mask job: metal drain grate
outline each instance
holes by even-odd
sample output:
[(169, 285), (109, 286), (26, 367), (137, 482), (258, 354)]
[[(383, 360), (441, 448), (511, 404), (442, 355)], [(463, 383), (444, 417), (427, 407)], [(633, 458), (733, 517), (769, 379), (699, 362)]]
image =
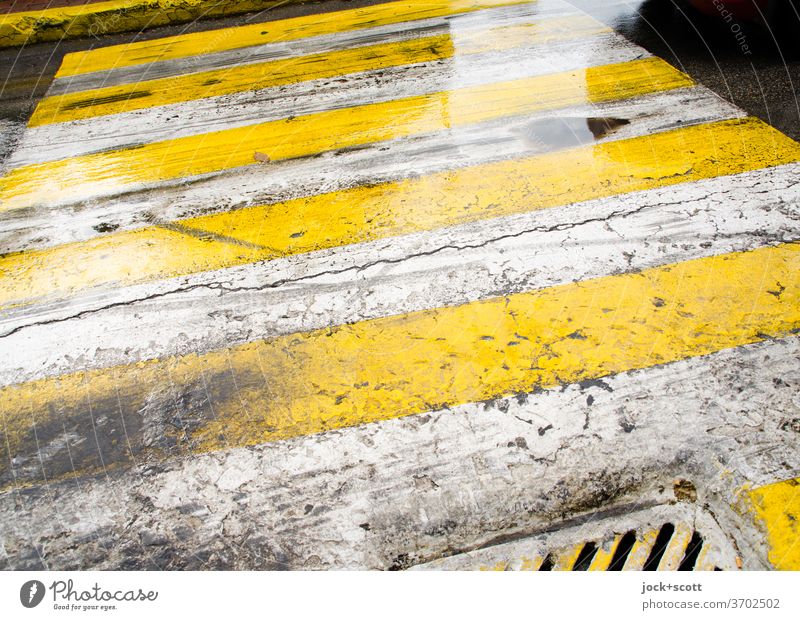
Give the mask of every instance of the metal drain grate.
[(550, 553), (542, 560), (538, 570), (607, 571), (636, 570), (688, 570), (716, 568), (698, 561), (705, 546), (702, 534), (681, 523), (676, 526), (671, 523), (666, 523), (657, 531), (646, 531), (640, 536), (633, 529), (601, 545), (591, 541), (569, 548)]
[(513, 542), (496, 545), (441, 559), (416, 567), (417, 569), (567, 571), (737, 570), (740, 564), (733, 541), (725, 535), (711, 515), (701, 509), (678, 506), (659, 507), (627, 514), (622, 517), (588, 519), (583, 524), (525, 538)]

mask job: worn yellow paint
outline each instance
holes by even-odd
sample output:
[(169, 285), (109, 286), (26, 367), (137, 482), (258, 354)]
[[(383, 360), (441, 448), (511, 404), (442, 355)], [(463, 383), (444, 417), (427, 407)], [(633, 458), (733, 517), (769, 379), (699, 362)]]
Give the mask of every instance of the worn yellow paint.
[(508, 563), (504, 561), (499, 561), (493, 565), (483, 565), (479, 566), (478, 570), (484, 572), (503, 572), (508, 570)]
[(538, 556), (532, 558), (527, 556), (523, 556), (520, 560), (519, 570), (526, 572), (538, 571), (543, 563), (545, 558)]
[[(751, 251), (703, 258), (622, 275), (610, 276), (461, 305), (377, 319), (278, 337), (203, 354), (194, 354), (50, 378), (0, 389), (0, 407), (4, 417), (0, 442), (11, 454), (38, 454), (32, 427), (35, 423), (41, 442), (48, 427), (60, 436), (75, 424), (88, 424), (85, 403), (92, 403), (92, 416), (128, 420), (126, 435), (134, 457), (145, 450), (135, 431), (146, 408), (155, 408), (161, 416), (189, 416), (193, 423), (176, 431), (175, 443), (164, 448), (169, 454), (216, 450), (273, 441), (394, 418), (655, 366), (777, 337), (785, 337), (800, 331), (800, 244), (785, 244)], [(774, 527), (786, 506), (796, 506), (796, 496), (788, 487), (759, 493), (760, 509), (772, 529), (775, 562), (784, 567), (797, 561), (791, 536), (782, 537)], [(637, 543), (628, 565), (640, 567), (657, 533), (653, 531)]]
[(622, 538), (622, 535), (617, 535), (611, 540), (599, 545), (590, 565), (588, 571), (607, 571), (609, 568), (615, 552)]
[(717, 567), (714, 561), (714, 554), (712, 548), (709, 544), (705, 543), (704, 544), (699, 553), (693, 570), (699, 572), (706, 571), (714, 571)]
[(159, 227), (116, 233), (44, 250), (11, 254), (0, 258), (0, 307), (30, 303), (47, 296), (62, 296), (92, 286), (129, 284), (229, 267), (279, 257), (556, 206), (607, 196), (730, 174), (800, 160), (800, 146), (755, 118), (689, 127), (660, 134), (578, 148), (520, 160), (493, 163), (397, 182), (336, 192), (186, 220), (181, 223), (201, 236), (205, 232), (251, 243), (248, 247), (210, 238), (204, 239)]
[(654, 530), (650, 530), (637, 537), (636, 541), (633, 545), (623, 568), (623, 571), (641, 571), (644, 567), (644, 565), (647, 560), (658, 535), (658, 531)]
[(579, 556), (585, 544), (581, 543), (562, 549), (561, 549), (554, 553), (553, 568), (554, 571), (572, 571)]
[(753, 510), (758, 520), (766, 531), (769, 547), (768, 560), (775, 568), (781, 570), (800, 570), (800, 477), (772, 484), (755, 489), (750, 492)]
[(498, 26), (485, 29), (474, 29), (452, 32), (454, 45), (458, 54), (471, 54), (501, 51), (536, 44), (586, 37), (603, 33), (614, 32), (611, 28), (585, 14), (565, 16), (543, 17), (534, 22), (509, 26)]
[(125, 112), (174, 103), (299, 82), (400, 65), (424, 62), (451, 57), (454, 51), (449, 35), (441, 35), (332, 52), (246, 65), (84, 91), (52, 96), (41, 100), (29, 122), (29, 127)]
[(29, 122), (29, 127), (133, 111), (158, 106), (200, 99), (383, 68), (424, 62), (490, 51), (496, 52), (547, 41), (580, 37), (607, 31), (608, 27), (587, 16), (545, 19), (535, 23), (477, 30), (456, 38), (455, 43), (449, 34), (387, 43), (214, 70), (46, 97), (39, 103)]
[(658, 570), (673, 571), (678, 569), (685, 555), (686, 550), (694, 532), (693, 528), (687, 524), (682, 522), (678, 522), (674, 524), (675, 530), (664, 552), (664, 554), (659, 564)]
[[(481, 9), (527, 3), (529, 0), (426, 0), (425, 2), (411, 1), (389, 2), (367, 7), (282, 20), (181, 35), (67, 54), (56, 76), (62, 77), (134, 65), (147, 64), (168, 59), (181, 58), (309, 37), (375, 27), (383, 25), (471, 12)], [(205, 3), (207, 0), (188, 0), (195, 3)]]
[(139, 147), (89, 155), (17, 168), (0, 180), (0, 210), (47, 203), (57, 196), (61, 201), (85, 198), (97, 192), (117, 192), (159, 182), (216, 172), (247, 165), (261, 165), (254, 158), (254, 152), (264, 153), (273, 161), (291, 159), (339, 149), (469, 125), (506, 116), (533, 112), (573, 104), (621, 99), (691, 85), (691, 80), (660, 59), (648, 58), (642, 60), (504, 82), (475, 86), (351, 108), (340, 109), (147, 144)]
[[(260, 10), (274, 5), (276, 0), (226, 0), (222, 2), (210, 2), (206, 0), (111, 0), (104, 2), (90, 2), (83, 5), (14, 12), (0, 16), (0, 48), (19, 46), (44, 41), (59, 41), (65, 39), (141, 30), (169, 24), (180, 23), (202, 18), (217, 17)], [(281, 0), (281, 4), (294, 3), (304, 0)]]

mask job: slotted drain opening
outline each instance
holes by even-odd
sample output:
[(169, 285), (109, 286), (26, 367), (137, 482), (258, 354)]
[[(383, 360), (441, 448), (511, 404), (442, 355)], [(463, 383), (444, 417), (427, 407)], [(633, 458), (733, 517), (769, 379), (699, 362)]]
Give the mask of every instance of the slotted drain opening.
[(423, 569), (577, 571), (740, 570), (741, 562), (733, 540), (721, 530), (713, 516), (699, 508), (672, 505), (655, 507), (619, 516), (593, 519), (585, 523), (492, 546), (434, 561), (414, 568)]
[(704, 542), (702, 536), (696, 531), (695, 531), (686, 549), (685, 555), (680, 564), (678, 570), (681, 571), (690, 571), (694, 570)]
[(597, 545), (593, 542), (589, 542), (584, 545), (572, 568), (573, 571), (588, 571), (597, 552)]
[(621, 571), (623, 568), (636, 541), (636, 535), (634, 531), (629, 531), (623, 536), (618, 545), (607, 570), (610, 571)]
[[(646, 571), (654, 571), (658, 570), (673, 539), (676, 529), (672, 523), (665, 523), (660, 528), (646, 560), (639, 570)], [(625, 533), (619, 541), (606, 571), (622, 571), (626, 566), (636, 545), (640, 540), (635, 531), (631, 530)], [(703, 549), (704, 539), (698, 531), (693, 531), (691, 538), (685, 548), (678, 570), (683, 571), (691, 571), (695, 569), (699, 557)], [(571, 567), (571, 571), (585, 571), (590, 569), (593, 560), (597, 553), (598, 547), (595, 542), (587, 542), (583, 546), (577, 558)], [(552, 570), (554, 565), (552, 552), (545, 560), (549, 566), (539, 570)], [(713, 570), (723, 570), (715, 566)]]
[(643, 571), (653, 571), (657, 570), (660, 563), (663, 558), (669, 544), (672, 539), (675, 529), (674, 524), (668, 523), (662, 526), (649, 556), (643, 567)]

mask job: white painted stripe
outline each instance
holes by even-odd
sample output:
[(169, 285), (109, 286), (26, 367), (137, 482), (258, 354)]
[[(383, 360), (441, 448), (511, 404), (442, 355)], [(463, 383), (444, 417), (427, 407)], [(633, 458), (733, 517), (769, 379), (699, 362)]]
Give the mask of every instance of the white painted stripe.
[(788, 206), (800, 202), (800, 186), (793, 181), (800, 172), (800, 163), (600, 200), (329, 250), (125, 288), (102, 288), (68, 300), (8, 311), (0, 321), (0, 342), (15, 354), (0, 371), (0, 384), (10, 384), (68, 372), (80, 368), (96, 368), (177, 354), (218, 349), (239, 343), (328, 326), (449, 305), (708, 256), (800, 239), (800, 213)]
[[(541, 2), (488, 9), (462, 14), (384, 25), (372, 28), (355, 30), (242, 48), (220, 52), (158, 61), (153, 63), (120, 67), (109, 70), (55, 78), (47, 94), (51, 96), (123, 84), (137, 83), (159, 78), (183, 75), (218, 69), (228, 69), (261, 62), (291, 59), (309, 55), (442, 34), (464, 35), (488, 27), (501, 27), (540, 22), (553, 17), (572, 17), (585, 15), (559, 0), (546, 0)], [(215, 31), (209, 31), (209, 37), (215, 36)], [(113, 48), (106, 53), (113, 54)]]
[(498, 53), (489, 53), (352, 74), (341, 78), (330, 78), (173, 104), (118, 114), (27, 128), (9, 162), (10, 168), (97, 152), (245, 126), (296, 116), (300, 116), (336, 109), (358, 106), (467, 87), (629, 61), (651, 56), (616, 34), (608, 34), (579, 40), (528, 46)]
[(533, 154), (548, 147), (530, 140), (526, 129), (533, 120), (551, 117), (611, 117), (628, 119), (632, 122), (608, 136), (607, 141), (647, 135), (680, 127), (744, 116), (742, 112), (703, 87), (670, 91), (634, 99), (594, 105), (585, 105), (460, 127), (444, 132), (389, 141), (350, 151), (333, 152), (317, 158), (274, 163), (268, 166), (249, 167), (186, 186), (171, 184), (151, 191), (56, 209), (33, 210), (23, 209), (0, 212), (0, 252), (39, 248), (98, 236), (95, 227), (102, 229), (128, 230), (145, 226), (149, 220), (173, 220), (250, 205), (271, 203), (343, 189), (367, 183), (377, 183)]
[[(762, 343), (604, 379), (599, 382), (371, 424), (260, 446), (202, 455), (152, 466), (146, 463), (127, 473), (48, 485), (21, 493), (9, 491), (0, 500), (0, 519), (9, 568), (32, 568), (38, 558), (34, 545), (46, 548), (46, 567), (155, 568), (168, 559), (172, 568), (385, 568), (418, 564), (452, 553), (484, 547), (504, 536), (527, 536), (574, 523), (569, 517), (603, 518), (609, 509), (630, 510), (673, 501), (672, 482), (685, 477), (697, 484), (724, 530), (736, 521), (727, 507), (746, 480), (758, 485), (799, 475), (800, 455), (791, 432), (776, 431), (784, 418), (795, 416), (800, 340), (792, 338)], [(764, 568), (751, 524), (751, 537), (737, 537), (746, 568)], [(144, 546), (143, 539), (161, 542)]]

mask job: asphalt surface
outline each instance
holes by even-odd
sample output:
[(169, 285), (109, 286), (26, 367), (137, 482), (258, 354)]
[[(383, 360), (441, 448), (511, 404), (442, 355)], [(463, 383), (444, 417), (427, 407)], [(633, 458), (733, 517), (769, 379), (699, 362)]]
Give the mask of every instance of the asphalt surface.
[(675, 7), (670, 0), (651, 0), (641, 3), (636, 11), (595, 8), (603, 2), (575, 0), (574, 4), (602, 18), (628, 39), (679, 68), (727, 100), (776, 127), (794, 139), (800, 139), (800, 108), (797, 95), (800, 88), (800, 59), (791, 37), (787, 35), (774, 36), (772, 32), (758, 25), (741, 23), (739, 39), (735, 34), (736, 24), (708, 18), (681, 7)]

